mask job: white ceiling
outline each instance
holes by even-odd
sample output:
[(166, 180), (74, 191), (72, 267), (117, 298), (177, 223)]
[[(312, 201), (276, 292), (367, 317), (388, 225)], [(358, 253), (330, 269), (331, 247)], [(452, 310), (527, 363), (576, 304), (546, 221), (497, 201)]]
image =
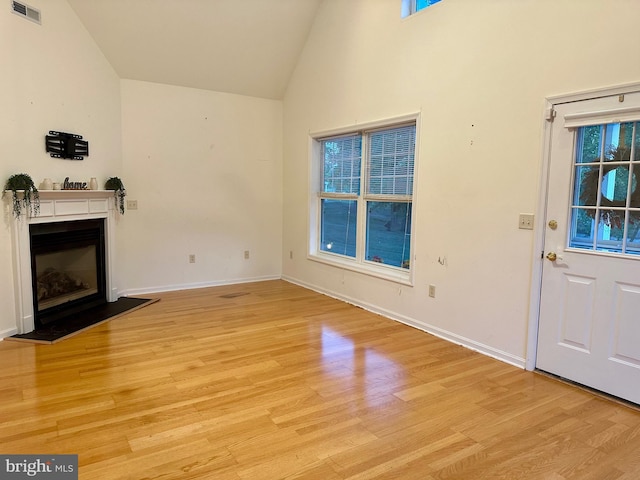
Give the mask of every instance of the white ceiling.
[(67, 0), (121, 78), (148, 81), (272, 99), (281, 99), (312, 25), (314, 17), (321, 0)]

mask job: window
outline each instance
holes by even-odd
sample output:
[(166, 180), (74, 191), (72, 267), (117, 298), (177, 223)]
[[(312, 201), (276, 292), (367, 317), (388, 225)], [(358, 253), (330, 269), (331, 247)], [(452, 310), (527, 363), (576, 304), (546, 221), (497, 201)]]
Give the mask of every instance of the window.
[(640, 175), (640, 122), (624, 122), (608, 124), (583, 126), (577, 130), (574, 166), (573, 196), (570, 235), (570, 247), (596, 251), (632, 255), (640, 255), (640, 186), (638, 182)]
[(435, 4), (440, 2), (442, 0), (402, 0), (401, 7), (401, 17), (404, 18), (428, 7)]
[(416, 125), (415, 119), (410, 122), (313, 138), (316, 153), (312, 168), (317, 171), (312, 188), (317, 197), (312, 201), (311, 256), (320, 260), (394, 279), (408, 280), (411, 264), (411, 251)]
[(321, 215), (320, 230), (321, 234), (320, 249), (324, 251), (356, 258), (357, 200), (360, 194), (362, 135), (352, 135), (343, 138), (332, 138), (321, 141), (323, 164), (323, 183), (320, 198), (321, 205), (320, 209)]

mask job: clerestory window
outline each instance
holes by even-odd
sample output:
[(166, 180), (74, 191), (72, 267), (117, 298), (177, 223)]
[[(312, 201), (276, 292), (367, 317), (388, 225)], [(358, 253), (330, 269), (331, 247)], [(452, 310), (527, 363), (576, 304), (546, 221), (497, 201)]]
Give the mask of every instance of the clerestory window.
[(440, 2), (442, 0), (401, 0), (401, 17), (404, 18), (428, 7)]

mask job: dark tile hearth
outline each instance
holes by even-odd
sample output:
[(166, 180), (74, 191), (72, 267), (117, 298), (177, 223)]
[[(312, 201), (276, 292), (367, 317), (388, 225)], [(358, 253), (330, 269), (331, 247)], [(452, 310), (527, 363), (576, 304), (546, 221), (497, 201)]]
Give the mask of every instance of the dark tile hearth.
[(54, 322), (31, 332), (24, 334), (17, 334), (7, 338), (4, 340), (13, 340), (40, 343), (54, 343), (90, 327), (158, 301), (158, 299), (148, 299), (129, 297), (121, 297), (117, 301), (108, 303), (88, 309), (70, 318), (65, 319), (64, 323), (60, 322)]

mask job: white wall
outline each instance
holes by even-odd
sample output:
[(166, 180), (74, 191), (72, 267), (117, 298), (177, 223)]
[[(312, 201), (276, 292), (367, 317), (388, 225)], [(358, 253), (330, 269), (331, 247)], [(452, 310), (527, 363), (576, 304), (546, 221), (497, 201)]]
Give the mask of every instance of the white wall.
[[(66, 177), (80, 181), (88, 181), (92, 176), (102, 180), (111, 175), (119, 175), (122, 166), (121, 141), (120, 83), (117, 76), (65, 0), (30, 0), (28, 4), (42, 11), (42, 25), (38, 25), (11, 13), (9, 1), (0, 8), (0, 138), (0, 180), (3, 184), (12, 173), (29, 173), (38, 185), (46, 176), (60, 182)], [(8, 203), (4, 202), (4, 215), (0, 221), (0, 338), (15, 329), (15, 313)], [(89, 143), (90, 155), (83, 161), (53, 159), (45, 152), (44, 139), (50, 129), (81, 134)]]
[[(122, 80), (122, 99), (124, 168), (123, 178), (129, 199), (138, 201), (138, 210), (128, 210), (121, 220), (119, 260), (122, 283), (126, 293), (141, 293), (276, 278), (281, 275), (282, 215), (282, 102), (229, 94), (129, 80)], [(196, 254), (196, 264), (188, 263), (189, 254)], [(250, 251), (250, 259), (244, 259), (244, 250)]]
[[(640, 73), (636, 46), (640, 40), (640, 2), (628, 0), (560, 0), (445, 0), (411, 17), (400, 20), (400, 0), (324, 0), (284, 100), (284, 276), (289, 279), (414, 324), (513, 363), (524, 366), (533, 261), (539, 253), (532, 251), (535, 232), (518, 229), (518, 213), (536, 212), (540, 187), (544, 101), (547, 96), (638, 81)], [(415, 287), (406, 287), (307, 260), (308, 204), (308, 133), (373, 121), (417, 111), (422, 111), (418, 155), (416, 212)], [(428, 284), (436, 284), (436, 299), (427, 297)], [(439, 265), (438, 258), (446, 257), (446, 265)]]
[[(42, 11), (42, 26), (20, 18), (7, 9), (0, 9), (0, 64), (4, 73), (0, 78), (0, 178), (3, 183), (12, 173), (28, 172), (38, 184), (47, 176), (58, 182), (68, 176), (75, 181), (97, 177), (101, 185), (111, 175), (122, 177), (130, 199), (138, 200), (139, 210), (128, 210), (117, 222), (117, 286), (123, 294), (186, 288), (280, 277), (282, 236), (282, 102), (119, 79), (65, 0), (31, 0), (28, 4)], [(0, 230), (0, 337), (15, 333), (15, 311), (12, 269), (9, 204), (5, 202), (5, 214)], [(90, 143), (90, 155), (83, 161), (52, 159), (44, 150), (44, 136), (50, 129), (82, 134)], [(188, 254), (196, 254), (196, 264), (188, 264)], [(244, 250), (250, 251), (250, 259), (244, 259)]]

